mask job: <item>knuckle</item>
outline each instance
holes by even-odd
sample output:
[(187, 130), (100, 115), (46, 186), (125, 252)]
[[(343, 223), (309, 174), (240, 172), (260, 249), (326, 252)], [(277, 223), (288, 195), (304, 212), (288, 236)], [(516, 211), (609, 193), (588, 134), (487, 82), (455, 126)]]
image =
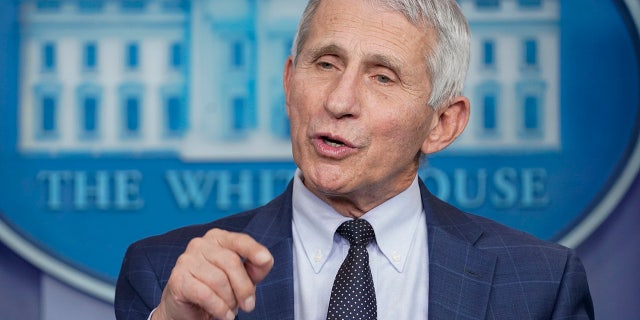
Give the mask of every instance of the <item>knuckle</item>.
[(236, 295), (240, 301), (244, 301), (247, 297), (255, 295), (255, 286), (251, 285), (240, 287)]
[(180, 270), (183, 266), (187, 266), (191, 264), (192, 257), (187, 254), (183, 254), (178, 257), (178, 258), (175, 265), (174, 270)]
[(201, 248), (205, 245), (205, 241), (204, 239), (200, 237), (197, 237), (190, 240), (187, 247), (187, 251), (190, 249), (196, 250), (196, 251)]
[(225, 237), (229, 232), (225, 230), (216, 228), (214, 228), (207, 231), (207, 233), (205, 235), (206, 238), (212, 238), (216, 239)]
[(219, 275), (212, 278), (212, 285), (216, 288), (223, 291), (232, 289), (231, 288), (231, 286), (227, 277)]
[(224, 318), (224, 316), (230, 308), (223, 300), (212, 292), (208, 291), (206, 292), (202, 292), (199, 297), (200, 302), (200, 306), (204, 309), (209, 313), (221, 318)]
[(238, 239), (236, 240), (244, 242), (247, 241), (252, 241), (253, 239), (248, 235), (244, 233), (238, 233), (237, 235)]

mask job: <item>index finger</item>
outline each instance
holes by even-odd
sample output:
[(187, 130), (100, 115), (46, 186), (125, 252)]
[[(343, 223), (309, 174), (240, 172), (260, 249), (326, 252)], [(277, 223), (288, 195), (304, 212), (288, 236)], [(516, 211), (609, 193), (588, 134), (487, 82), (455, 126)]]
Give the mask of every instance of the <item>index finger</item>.
[(249, 263), (254, 266), (260, 268), (266, 268), (270, 269), (273, 263), (273, 258), (268, 249), (247, 234), (227, 231), (219, 229), (214, 229), (209, 232), (216, 233), (223, 233), (223, 236), (214, 236), (219, 245), (236, 253), (246, 260), (246, 263)]
[[(266, 247), (259, 243), (251, 237), (245, 234), (216, 229), (212, 229), (205, 235), (205, 239), (209, 237), (216, 241), (217, 245), (236, 254), (243, 259), (245, 276), (248, 276), (254, 286), (259, 282), (264, 279), (271, 269), (274, 261), (273, 257)], [(238, 272), (227, 268), (227, 273), (234, 289), (236, 296), (241, 303), (243, 310), (252, 310), (254, 300), (246, 300), (248, 292), (245, 291), (245, 287), (239, 284), (242, 278)]]

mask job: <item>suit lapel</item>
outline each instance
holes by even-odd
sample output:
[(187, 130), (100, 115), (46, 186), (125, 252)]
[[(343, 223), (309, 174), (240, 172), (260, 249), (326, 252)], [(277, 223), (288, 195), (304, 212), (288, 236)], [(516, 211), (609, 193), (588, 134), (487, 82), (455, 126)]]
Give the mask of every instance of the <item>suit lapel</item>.
[(292, 218), (291, 198), (292, 194), (292, 182), (283, 194), (261, 209), (243, 231), (267, 247), (274, 258), (274, 265), (271, 271), (264, 280), (256, 286), (256, 309), (250, 313), (239, 312), (238, 319), (284, 319), (294, 319), (293, 265), (292, 240), (291, 222)]
[(421, 182), (420, 184), (424, 207), (427, 218), (429, 255), (429, 306), (428, 311), (430, 319), (453, 319), (460, 316), (466, 319), (485, 319), (493, 278), (496, 261), (496, 256), (474, 247), (475, 242), (483, 235), (480, 227), (469, 219), (460, 211), (433, 196)]
[(294, 294), (293, 289), (292, 248), (290, 239), (281, 242), (269, 248), (274, 257), (274, 267), (267, 277), (256, 287), (256, 299), (261, 303), (256, 303), (256, 307), (253, 312), (246, 314), (240, 314), (238, 318), (243, 320), (248, 319), (262, 320), (267, 319), (294, 319)]
[[(482, 230), (478, 225), (471, 221), (460, 211), (433, 196), (420, 181), (423, 204), (427, 216), (429, 255), (429, 319), (452, 319), (458, 316), (471, 319), (484, 319), (486, 312), (492, 284), (496, 259), (494, 255), (474, 247), (475, 242), (482, 236)], [(294, 319), (293, 266), (291, 224), (292, 210), (291, 205), (292, 183), (284, 193), (262, 209), (246, 227), (244, 231), (269, 248), (275, 259), (274, 269), (256, 288), (257, 299), (262, 300), (253, 312), (247, 314), (240, 312), (237, 319)]]

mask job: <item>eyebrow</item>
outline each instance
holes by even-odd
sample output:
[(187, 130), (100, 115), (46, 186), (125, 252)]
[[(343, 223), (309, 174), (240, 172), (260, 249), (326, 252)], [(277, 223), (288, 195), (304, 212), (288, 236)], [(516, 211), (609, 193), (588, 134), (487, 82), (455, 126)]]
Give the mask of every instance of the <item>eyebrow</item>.
[[(395, 59), (387, 55), (381, 54), (372, 54), (364, 58), (366, 63), (370, 65), (381, 66), (385, 68), (389, 69), (394, 72), (400, 76), (402, 68), (401, 64)], [(323, 45), (317, 48), (310, 48), (305, 56), (312, 58), (309, 60), (313, 61), (325, 55), (336, 55), (342, 57), (346, 57), (347, 50), (340, 46), (334, 43), (330, 43), (326, 45)]]
[(369, 63), (387, 68), (399, 75), (400, 75), (402, 69), (400, 64), (397, 61), (397, 60), (390, 57), (386, 55), (378, 54), (374, 54), (372, 55), (365, 60), (369, 62)]
[(346, 50), (336, 44), (330, 43), (331, 44), (324, 45), (320, 47), (316, 48), (309, 49), (309, 52), (305, 55), (310, 56), (312, 60), (315, 60), (325, 55), (334, 55), (343, 56), (346, 54)]

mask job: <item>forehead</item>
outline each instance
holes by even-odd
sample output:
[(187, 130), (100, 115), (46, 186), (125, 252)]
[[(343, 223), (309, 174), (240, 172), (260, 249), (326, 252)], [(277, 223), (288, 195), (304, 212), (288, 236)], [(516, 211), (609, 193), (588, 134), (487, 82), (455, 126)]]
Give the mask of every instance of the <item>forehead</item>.
[(389, 55), (407, 59), (418, 58), (422, 61), (434, 43), (435, 35), (432, 29), (414, 25), (401, 13), (393, 10), (378, 1), (364, 0), (323, 0), (319, 5), (311, 21), (309, 33), (302, 50), (311, 48), (312, 50), (323, 45), (323, 42), (329, 42), (333, 45), (338, 44), (346, 50), (355, 49), (361, 50), (368, 54)]

